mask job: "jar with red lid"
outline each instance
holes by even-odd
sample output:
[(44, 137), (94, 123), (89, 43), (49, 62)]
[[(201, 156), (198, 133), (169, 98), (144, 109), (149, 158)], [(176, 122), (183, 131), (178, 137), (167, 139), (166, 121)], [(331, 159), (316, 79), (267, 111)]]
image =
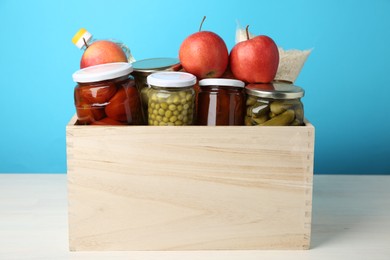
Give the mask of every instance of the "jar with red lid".
[(245, 94), (244, 89), (245, 83), (239, 80), (231, 79), (213, 78), (210, 78), (199, 81), (200, 90), (198, 94), (197, 115), (197, 125), (208, 125), (212, 126), (221, 125), (244, 125), (245, 107)]
[(133, 69), (130, 63), (123, 62), (110, 63), (92, 66), (76, 71), (73, 75), (73, 80), (78, 83), (74, 90), (74, 98), (76, 111), (78, 119), (77, 123), (83, 125), (133, 125), (142, 124), (142, 118), (140, 98), (133, 76), (130, 75)]

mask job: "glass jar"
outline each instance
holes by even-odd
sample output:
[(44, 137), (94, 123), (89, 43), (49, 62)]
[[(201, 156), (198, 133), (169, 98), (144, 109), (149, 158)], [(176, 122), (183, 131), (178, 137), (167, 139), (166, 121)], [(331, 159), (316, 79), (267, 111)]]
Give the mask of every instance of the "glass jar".
[(133, 69), (132, 75), (134, 76), (137, 88), (141, 96), (141, 101), (143, 109), (143, 114), (145, 122), (148, 122), (148, 92), (151, 88), (148, 88), (147, 80), (147, 76), (155, 72), (164, 71), (177, 71), (181, 69), (181, 66), (178, 58), (151, 58), (147, 59), (137, 61), (132, 63), (134, 71)]
[(191, 74), (183, 72), (157, 72), (147, 76), (147, 82), (150, 87), (148, 94), (148, 124), (156, 126), (169, 126), (192, 125), (194, 122), (194, 114), (195, 96), (193, 87), (196, 82), (196, 77)]
[(245, 94), (244, 89), (245, 83), (239, 80), (232, 79), (210, 78), (199, 81), (200, 91), (197, 98), (198, 103), (197, 106), (197, 125), (242, 125), (244, 124), (245, 108)]
[(246, 106), (245, 125), (276, 126), (297, 126), (304, 125), (304, 111), (301, 99), (304, 95), (304, 91), (302, 88), (286, 83), (271, 83), (269, 84), (250, 84), (245, 87), (247, 95)]
[(139, 94), (135, 84), (134, 78), (130, 75), (132, 68), (131, 64), (124, 62), (117, 62), (92, 66), (76, 71), (73, 75), (73, 80), (78, 83), (74, 90), (74, 98), (76, 111), (78, 119), (78, 124), (87, 125), (134, 125), (142, 123), (141, 104)]

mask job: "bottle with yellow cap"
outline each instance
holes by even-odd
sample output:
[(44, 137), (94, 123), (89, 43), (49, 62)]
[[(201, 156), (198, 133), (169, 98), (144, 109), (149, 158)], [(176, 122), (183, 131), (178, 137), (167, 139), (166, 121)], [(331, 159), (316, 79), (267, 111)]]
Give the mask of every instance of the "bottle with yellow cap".
[[(85, 28), (82, 28), (73, 36), (72, 41), (78, 48), (84, 51), (88, 48), (89, 44), (90, 45), (97, 40), (93, 38), (93, 37), (91, 33), (86, 30)], [(130, 49), (123, 43), (116, 40), (109, 39), (109, 41), (111, 41), (115, 43), (119, 46), (120, 46), (126, 55), (127, 59), (129, 63), (135, 62), (135, 60), (131, 53)]]

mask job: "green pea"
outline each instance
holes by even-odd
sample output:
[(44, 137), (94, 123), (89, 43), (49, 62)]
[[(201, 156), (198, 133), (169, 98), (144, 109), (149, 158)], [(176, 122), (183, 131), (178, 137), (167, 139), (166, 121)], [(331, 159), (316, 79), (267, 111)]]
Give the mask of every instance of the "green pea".
[(181, 91), (178, 93), (181, 98), (185, 98), (186, 96), (186, 92), (185, 91)]
[(173, 98), (173, 103), (176, 104), (180, 104), (180, 99), (178, 95), (175, 95)]
[(173, 111), (176, 110), (176, 105), (175, 104), (171, 104), (170, 106), (169, 104), (169, 110)]
[(176, 126), (183, 125), (182, 121), (178, 120), (174, 122), (176, 123), (175, 124)]
[(158, 111), (158, 114), (162, 116), (165, 115), (165, 110), (162, 108), (161, 107)]
[[(176, 116), (172, 116), (172, 118), (171, 116), (169, 121), (173, 123), (177, 120), (177, 117)], [(175, 112), (176, 112), (176, 111), (175, 110)]]
[(169, 118), (172, 114), (172, 111), (171, 110), (167, 110), (165, 113), (165, 116)]
[(160, 104), (161, 108), (165, 110), (168, 108), (168, 104), (165, 102), (164, 102)]

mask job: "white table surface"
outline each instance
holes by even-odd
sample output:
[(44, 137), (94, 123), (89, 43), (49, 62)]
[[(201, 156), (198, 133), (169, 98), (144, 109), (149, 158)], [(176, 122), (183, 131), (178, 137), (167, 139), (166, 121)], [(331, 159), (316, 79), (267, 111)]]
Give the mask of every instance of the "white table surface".
[(164, 260), (217, 259), (229, 260), (238, 259), (242, 260), (267, 259), (317, 259), (345, 259), (350, 260), (363, 259), (374, 260), (379, 259), (390, 260), (390, 176), (315, 175), (314, 182), (313, 215), (311, 249), (303, 251), (256, 251), (127, 251), (105, 252), (72, 252), (68, 251), (67, 222), (67, 197), (66, 174), (0, 174), (0, 259), (133, 259)]

